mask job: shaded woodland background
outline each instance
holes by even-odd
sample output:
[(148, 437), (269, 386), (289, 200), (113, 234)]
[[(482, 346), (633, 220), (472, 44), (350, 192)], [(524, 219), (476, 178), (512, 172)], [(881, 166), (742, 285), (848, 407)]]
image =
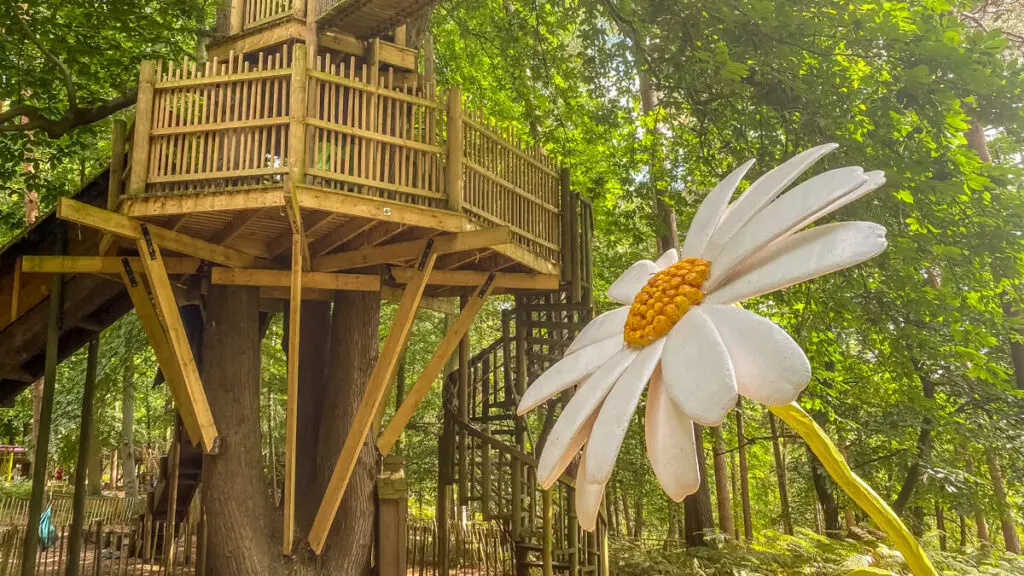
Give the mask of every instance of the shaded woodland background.
[[(888, 251), (864, 265), (750, 302), (750, 306), (784, 326), (809, 354), (815, 376), (800, 402), (844, 449), (853, 468), (893, 505), (929, 549), (949, 551), (940, 563), (957, 575), (991, 564), (990, 573), (1023, 573), (1018, 530), (1024, 493), (1024, 241), (1024, 198), (1021, 187), (1024, 140), (1024, 4), (1008, 0), (851, 3), (831, 0), (575, 0), (445, 0), (429, 15), (440, 85), (460, 84), (472, 102), (531, 137), (572, 171), (572, 185), (594, 201), (597, 312), (611, 308), (602, 291), (633, 260), (652, 256), (687, 224), (702, 196), (719, 178), (748, 157), (757, 157), (753, 178), (798, 150), (831, 140), (841, 144), (823, 168), (852, 164), (885, 171), (889, 182), (871, 197), (842, 209), (835, 219), (877, 221), (889, 229)], [(138, 63), (145, 58), (200, 57), (217, 9), (215, 0), (119, 0), (102, 3), (37, 0), (24, 4), (0, 0), (0, 244), (106, 166), (112, 117), (131, 117)], [(706, 514), (687, 514), (660, 491), (646, 460), (639, 409), (607, 493), (619, 573), (688, 573), (694, 565), (742, 569), (770, 565), (827, 574), (862, 554), (883, 554), (866, 519), (839, 493), (802, 444), (760, 407), (747, 403), (729, 422), (704, 434), (708, 490), (689, 504)], [(113, 468), (122, 471), (116, 487), (131, 495), (166, 445), (173, 412), (165, 386), (152, 387), (156, 363), (133, 314), (102, 334), (96, 450), (90, 459), (90, 487), (98, 492)], [(439, 387), (434, 388), (403, 439), (413, 515), (432, 516), (441, 415)], [(277, 491), (283, 469), (285, 366), (278, 316), (263, 343), (263, 442), (268, 483)], [(74, 467), (85, 351), (61, 365), (55, 407), (51, 470)], [(421, 311), (406, 356), (404, 377), (414, 379), (443, 334), (443, 316)], [(0, 410), (0, 442), (25, 445), (32, 442), (33, 395), (26, 391), (13, 408)], [(496, 297), (472, 331), (473, 352), (498, 336), (502, 301)]]

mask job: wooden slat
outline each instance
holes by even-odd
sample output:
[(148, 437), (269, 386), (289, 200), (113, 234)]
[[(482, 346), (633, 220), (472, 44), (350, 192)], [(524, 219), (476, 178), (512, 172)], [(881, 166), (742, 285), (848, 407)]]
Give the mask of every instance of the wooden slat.
[[(289, 271), (285, 270), (259, 269), (247, 269), (216, 267), (211, 271), (211, 283), (218, 284), (253, 286), (287, 287), (291, 285), (291, 276)], [(380, 277), (376, 275), (327, 273), (323, 272), (303, 272), (301, 282), (304, 288), (332, 290), (375, 291), (380, 290)]]
[[(156, 226), (150, 225), (149, 230), (153, 240), (169, 250), (208, 260), (222, 265), (244, 267), (260, 267), (270, 265), (266, 261), (241, 251), (213, 244)], [(120, 236), (138, 241), (142, 238), (140, 223), (133, 219), (66, 198), (61, 198), (58, 203), (57, 214), (59, 218), (69, 221), (88, 226)]]
[(134, 197), (125, 197), (122, 201), (122, 214), (131, 217), (146, 217), (187, 214), (201, 212), (253, 209), (284, 206), (285, 200), (282, 186), (271, 188), (263, 188), (189, 194)]
[[(88, 273), (95, 274), (116, 275), (120, 273), (123, 267), (121, 258), (117, 257), (83, 256), (39, 256), (27, 255), (22, 257), (22, 268), (25, 273), (50, 273), (79, 274)], [(191, 274), (197, 270), (201, 262), (200, 258), (165, 258), (164, 261), (168, 274)], [(139, 257), (130, 257), (129, 262), (135, 271), (139, 273), (146, 272)]]
[[(554, 290), (558, 288), (560, 279), (557, 275), (508, 273), (496, 273), (494, 281), (494, 288), (501, 288), (543, 290)], [(487, 278), (489, 273), (484, 271), (444, 270), (433, 270), (428, 280), (428, 284), (435, 285), (462, 286), (480, 286)], [(396, 280), (401, 283), (409, 281), (416, 276), (415, 269), (409, 268), (393, 268), (392, 273)]]
[(415, 314), (437, 255), (431, 252), (423, 257), (422, 266), (408, 282), (406, 289), (360, 403), (333, 472), (323, 499), (319, 507), (309, 534), (309, 543), (316, 554), (321, 552), (354, 468), (359, 451), (371, 427), (373, 418), (377, 411), (392, 375), (401, 352), (405, 347)]
[(376, 264), (394, 262), (414, 258), (421, 254), (428, 241), (433, 242), (432, 250), (439, 254), (445, 254), (477, 249), (510, 242), (511, 234), (509, 228), (495, 228), (484, 230), (443, 235), (428, 239), (394, 243), (389, 245), (365, 248), (353, 251), (332, 254), (315, 259), (313, 263), (313, 271), (333, 271), (354, 268)]
[(416, 410), (423, 400), (435, 380), (470, 327), (477, 314), (494, 288), (493, 277), (489, 278), (469, 301), (455, 322), (449, 329), (414, 385), (408, 392), (406, 398), (398, 409), (377, 441), (378, 448), (383, 455), (389, 454), (395, 443), (399, 438)]
[(409, 225), (427, 227), (445, 231), (458, 232), (466, 230), (468, 226), (465, 216), (448, 211), (410, 205), (399, 202), (377, 199), (344, 192), (323, 190), (307, 187), (297, 186), (299, 203), (302, 207), (379, 220), (403, 223)]
[(208, 84), (217, 84), (269, 79), (283, 77), (287, 77), (291, 75), (291, 68), (278, 69), (236, 73), (177, 80), (157, 81), (155, 87), (157, 91), (164, 90), (169, 90), (175, 88), (187, 88), (200, 86)]
[(151, 242), (141, 237), (136, 243), (143, 266), (148, 275), (155, 307), (163, 320), (167, 333), (171, 351), (183, 375), (189, 403), (195, 415), (198, 426), (198, 437), (190, 436), (193, 442), (201, 442), (205, 453), (216, 452), (215, 443), (218, 435), (206, 396), (166, 270), (160, 252), (160, 248), (155, 239)]

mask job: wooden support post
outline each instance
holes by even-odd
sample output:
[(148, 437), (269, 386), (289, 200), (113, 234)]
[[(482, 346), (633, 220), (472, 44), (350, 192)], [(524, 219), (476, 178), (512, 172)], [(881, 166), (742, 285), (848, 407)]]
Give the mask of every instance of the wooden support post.
[(571, 274), (571, 293), (572, 303), (579, 304), (582, 300), (582, 263), (580, 247), (579, 220), (579, 203), (578, 196), (574, 193), (569, 193), (570, 203), (568, 213), (563, 216), (570, 218), (570, 234), (571, 256), (570, 266)]
[(552, 489), (542, 490), (542, 570), (543, 576), (553, 576), (553, 537), (552, 514)]
[(107, 210), (116, 211), (123, 189), (122, 181), (124, 168), (126, 136), (127, 132), (127, 123), (122, 119), (115, 119), (113, 123), (111, 160), (110, 164), (107, 201)]
[[(457, 413), (460, 421), (469, 421), (469, 388), (470, 376), (469, 372), (470, 342), (468, 335), (464, 335), (459, 342), (458, 358)], [(466, 433), (460, 430), (458, 434), (458, 454), (457, 458), (458, 468), (458, 504), (463, 507), (469, 504), (469, 489), (468, 476), (469, 472), (468, 457), (468, 439)], [(459, 305), (465, 311), (469, 303), (467, 296), (461, 296)]]
[(174, 563), (175, 541), (175, 527), (176, 521), (180, 456), (180, 431), (176, 420), (175, 427), (175, 436), (171, 445), (168, 457), (168, 475), (167, 482), (168, 506), (164, 540), (164, 561), (168, 574), (172, 571)]
[(146, 191), (146, 184), (149, 171), (150, 134), (153, 116), (153, 105), (156, 77), (153, 61), (143, 61), (140, 68), (140, 72), (134, 131), (134, 139), (132, 147), (131, 174), (128, 193), (132, 195), (143, 195)]
[[(38, 528), (42, 511), (47, 474), (48, 451), (51, 429), (55, 385), (57, 372), (63, 301), (63, 275), (53, 274), (50, 287), (43, 390), (43, 395), (40, 409), (38, 431), (32, 467), (33, 481), (24, 542), (21, 571), (21, 576), (34, 576), (37, 553)], [(59, 225), (56, 240), (58, 256), (64, 253), (66, 228)]]
[(571, 487), (567, 487), (566, 494), (566, 505), (568, 509), (568, 517), (567, 521), (569, 557), (569, 576), (578, 576), (580, 563), (579, 544), (579, 534), (580, 530), (577, 518), (575, 503), (575, 489)]
[[(492, 470), (491, 453), (491, 446), (485, 442), (480, 443), (481, 457), (481, 506), (483, 518), (486, 521), (491, 519)], [(485, 424), (483, 428), (483, 433), (490, 436), (489, 427)]]
[(355, 465), (358, 453), (371, 427), (373, 418), (383, 397), (393, 373), (399, 356), (405, 347), (418, 305), (437, 256), (428, 246), (419, 260), (418, 273), (408, 284), (365, 391), (350, 428), (309, 534), (309, 543), (316, 554), (321, 552)]
[(466, 335), (473, 321), (494, 287), (493, 280), (494, 274), (491, 274), (487, 281), (477, 290), (476, 295), (465, 303), (459, 317), (447, 332), (414, 385), (408, 392), (404, 401), (391, 419), (387, 427), (378, 440), (377, 447), (383, 455), (389, 454), (416, 410), (425, 397), (430, 387), (442, 370), (457, 346), (461, 347), (463, 342), (468, 341)]
[(461, 213), (463, 200), (462, 179), (464, 149), (463, 148), (462, 97), (460, 87), (456, 86), (450, 89), (447, 100), (447, 176), (446, 182), (448, 197), (448, 209)]
[[(287, 194), (286, 203), (293, 232), (303, 237), (300, 253), (303, 255), (304, 269), (309, 269), (310, 258), (308, 244), (304, 239), (303, 221), (298, 199), (297, 186), (305, 184), (307, 132), (305, 121), (308, 103), (308, 82), (307, 51), (303, 49), (294, 49), (293, 53), (292, 72), (290, 90), (290, 112), (288, 158), (289, 180), (285, 185)], [(296, 1), (296, 5), (303, 4)]]
[[(526, 313), (523, 308), (525, 302), (522, 297), (516, 297), (515, 340), (516, 375), (513, 383), (517, 402), (525, 393), (528, 374), (526, 336)], [(523, 511), (524, 465), (517, 460), (513, 458), (513, 465), (511, 473), (512, 483), (512, 539), (517, 542), (522, 539), (524, 526)], [(523, 417), (517, 416), (514, 419), (514, 439), (516, 447), (520, 450), (526, 450), (525, 422)]]
[(378, 477), (377, 492), (378, 504), (377, 556), (377, 573), (381, 576), (407, 576), (407, 530), (408, 506), (408, 490), (401, 457), (389, 456), (384, 459), (382, 472)]
[(147, 505), (143, 521), (143, 535), (142, 558), (146, 563), (150, 563), (152, 558), (153, 530), (154, 522), (153, 522), (151, 506), (152, 499), (151, 494), (147, 499)]
[(193, 443), (201, 443), (205, 453), (213, 453), (217, 451), (217, 432), (209, 405), (192, 352), (159, 248), (149, 235), (147, 228), (143, 224), (142, 231), (143, 238), (137, 240), (137, 248), (148, 277), (156, 310), (163, 320), (171, 353), (182, 375), (188, 403), (197, 425), (196, 435), (188, 434)]
[(568, 168), (562, 168), (560, 175), (561, 209), (561, 213), (559, 217), (561, 221), (561, 240), (560, 244), (561, 250), (561, 278), (563, 282), (570, 282), (572, 271), (571, 262), (574, 260), (571, 223), (572, 221), (572, 216), (569, 210), (571, 205), (570, 175)]
[(243, 14), (245, 0), (231, 0), (231, 6), (229, 32), (232, 35), (240, 34), (242, 32), (244, 19), (244, 12)]
[(286, 556), (292, 553), (294, 534), (295, 493), (295, 475), (297, 440), (298, 392), (300, 345), (299, 346), (302, 291), (302, 235), (293, 234), (289, 312), (289, 329), (287, 377), (286, 440), (284, 488), (284, 509), (283, 552)]
[(80, 565), (78, 561), (80, 557), (85, 521), (86, 471), (88, 464), (88, 456), (92, 442), (94, 409), (93, 407), (96, 389), (96, 379), (99, 343), (99, 335), (89, 341), (85, 380), (83, 393), (80, 426), (80, 438), (74, 478), (73, 509), (67, 552), (67, 576), (78, 576)]
[(395, 44), (401, 46), (406, 46), (407, 42), (407, 24), (401, 24), (394, 29), (393, 39)]

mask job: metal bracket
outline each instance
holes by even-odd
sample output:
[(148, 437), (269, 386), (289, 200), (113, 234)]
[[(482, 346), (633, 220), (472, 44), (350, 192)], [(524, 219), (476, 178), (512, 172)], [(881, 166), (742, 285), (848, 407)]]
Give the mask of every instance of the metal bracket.
[(140, 229), (147, 247), (148, 254), (151, 260), (156, 260), (157, 256), (156, 255), (155, 249), (147, 224), (143, 223), (140, 223)]
[(477, 294), (479, 298), (483, 299), (496, 277), (496, 272), (490, 272), (487, 278), (480, 288)]
[(121, 262), (131, 286), (133, 288), (138, 286), (138, 282), (129, 260), (128, 257), (122, 257)]
[(418, 271), (423, 271), (425, 267), (427, 260), (429, 256), (432, 251), (434, 240), (431, 238), (427, 239), (425, 247), (423, 252), (419, 260), (417, 267)]

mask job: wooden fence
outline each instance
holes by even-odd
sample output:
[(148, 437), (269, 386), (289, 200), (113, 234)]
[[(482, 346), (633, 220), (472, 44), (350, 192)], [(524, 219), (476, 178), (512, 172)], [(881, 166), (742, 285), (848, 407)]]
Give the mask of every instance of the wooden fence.
[[(97, 496), (86, 498), (85, 511), (85, 522), (89, 524), (98, 521), (109, 527), (123, 527), (131, 525), (145, 508), (145, 498), (114, 498)], [(12, 497), (0, 498), (0, 527), (23, 526), (27, 524), (29, 501)], [(51, 499), (51, 522), (56, 526), (70, 524), (72, 515), (72, 495), (54, 494)]]
[[(293, 4), (292, 0), (244, 0), (242, 27), (245, 30), (263, 25), (288, 15), (293, 12)], [(306, 0), (297, 0), (303, 2)]]
[[(481, 523), (476, 522), (467, 524), (451, 523), (448, 529), (449, 575), (496, 576), (511, 576), (514, 572), (514, 554), (512, 541), (499, 523), (487, 522)], [(407, 525), (407, 563), (409, 576), (438, 576), (437, 557), (437, 528), (434, 521), (411, 518)]]
[[(79, 574), (83, 576), (190, 576), (203, 573), (197, 568), (202, 546), (202, 531), (195, 522), (186, 522), (178, 525), (171, 563), (165, 561), (166, 550), (163, 544), (165, 529), (165, 523), (151, 523), (146, 531), (139, 524), (129, 527), (110, 527), (101, 522), (93, 522), (83, 534), (81, 553), (77, 561), (80, 567)], [(25, 526), (0, 526), (0, 576), (20, 575)], [(39, 549), (36, 562), (35, 576), (61, 576), (67, 572), (67, 550), (70, 528), (66, 525), (58, 530), (56, 543), (45, 550)]]

